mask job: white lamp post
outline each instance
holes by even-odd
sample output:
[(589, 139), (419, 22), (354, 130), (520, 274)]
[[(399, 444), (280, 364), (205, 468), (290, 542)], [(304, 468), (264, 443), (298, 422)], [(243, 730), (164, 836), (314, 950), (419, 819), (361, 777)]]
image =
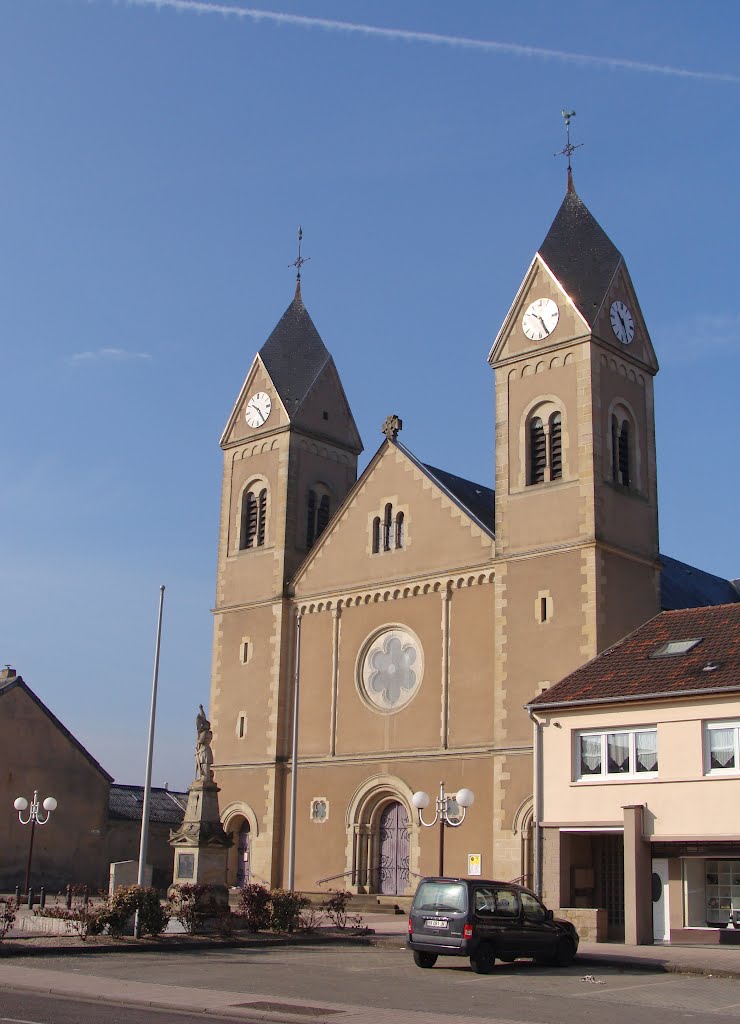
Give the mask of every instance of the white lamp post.
[[(21, 824), (31, 824), (31, 830), (25, 882), (25, 890), (27, 894), (30, 886), (30, 878), (33, 849), (34, 835), (36, 824), (41, 825), (48, 823), (52, 812), (57, 809), (57, 800), (53, 797), (46, 797), (43, 802), (43, 809), (47, 812), (45, 817), (42, 816), (38, 797), (38, 793), (35, 789), (30, 807), (28, 801), (23, 797), (18, 797), (14, 802), (14, 807), (18, 813), (18, 817)], [(28, 815), (26, 819), (23, 818), (23, 812), (28, 809)]]
[[(470, 789), (462, 788), (457, 792), (454, 798), (445, 795), (444, 788), (444, 782), (440, 782), (439, 794), (435, 802), (435, 818), (429, 822), (423, 820), (422, 811), (430, 805), (431, 798), (426, 792), (422, 791), (415, 792), (412, 797), (412, 803), (418, 812), (420, 824), (425, 827), (432, 827), (439, 821), (439, 875), (444, 876), (444, 826), (459, 827), (465, 819), (467, 808), (473, 805), (474, 799), (474, 794)], [(459, 819), (452, 807), (453, 801), (462, 811)]]

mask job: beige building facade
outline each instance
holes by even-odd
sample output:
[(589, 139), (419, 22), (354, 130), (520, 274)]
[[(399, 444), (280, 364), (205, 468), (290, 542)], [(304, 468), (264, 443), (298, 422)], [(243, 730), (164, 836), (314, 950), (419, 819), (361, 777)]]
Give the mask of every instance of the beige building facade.
[(601, 939), (625, 937), (628, 942), (740, 942), (740, 831), (734, 811), (740, 796), (740, 602), (726, 605), (662, 613), (592, 662), (535, 699), (530, 706), (541, 738), (538, 807), (542, 828), (544, 898), (577, 921), (583, 936)]
[(445, 872), (464, 876), (474, 853), (484, 876), (532, 881), (533, 768), (531, 723), (523, 707), (527, 700), (660, 611), (660, 575), (653, 390), (657, 362), (624, 259), (570, 186), (556, 217), (525, 276), (489, 354), (495, 398), (496, 491), (423, 464), (399, 441), (397, 421), (389, 417), (383, 442), (358, 481), (357, 462), (362, 446), (337, 370), (304, 305), (300, 290), (252, 363), (221, 440), (224, 457), (210, 714), (223, 825), (235, 838), (227, 875), (231, 886), (249, 877), (278, 885), (289, 880), (294, 694), (298, 684), (295, 884), (306, 891), (323, 884), (392, 895), (413, 893), (419, 875), (437, 872), (438, 832), (420, 827), (410, 802), (414, 791), (473, 789), (476, 799), (462, 827), (445, 832)]

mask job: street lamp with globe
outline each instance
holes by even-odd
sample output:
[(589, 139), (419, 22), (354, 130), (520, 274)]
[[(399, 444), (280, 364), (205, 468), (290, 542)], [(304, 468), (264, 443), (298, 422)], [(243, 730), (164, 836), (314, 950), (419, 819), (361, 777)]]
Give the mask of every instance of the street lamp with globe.
[[(38, 791), (34, 790), (33, 798), (30, 807), (28, 801), (23, 797), (18, 797), (14, 802), (14, 807), (17, 812), (20, 823), (24, 825), (31, 823), (31, 830), (25, 882), (25, 893), (29, 892), (35, 828), (37, 824), (42, 826), (48, 823), (52, 812), (57, 809), (57, 800), (53, 797), (46, 797), (40, 806), (38, 798)], [(24, 819), (22, 813), (28, 809), (28, 816)], [(41, 812), (41, 806), (46, 813), (45, 818)]]
[(435, 799), (435, 815), (433, 820), (428, 822), (423, 819), (422, 811), (428, 807), (431, 801), (429, 794), (423, 791), (416, 791), (412, 797), (412, 803), (418, 812), (420, 824), (425, 827), (432, 827), (439, 822), (439, 875), (444, 876), (444, 831), (446, 826), (457, 827), (461, 825), (465, 819), (467, 809), (474, 803), (474, 794), (469, 788), (462, 788), (453, 796), (445, 795), (444, 788), (444, 782), (440, 782), (439, 796)]

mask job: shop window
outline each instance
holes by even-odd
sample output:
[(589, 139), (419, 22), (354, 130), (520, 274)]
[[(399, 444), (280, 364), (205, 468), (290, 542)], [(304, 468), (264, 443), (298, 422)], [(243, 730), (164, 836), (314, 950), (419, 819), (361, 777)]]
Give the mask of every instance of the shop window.
[(656, 775), (658, 770), (657, 729), (640, 729), (608, 732), (592, 732), (578, 734), (576, 752), (577, 762), (575, 775), (578, 780), (632, 776)]

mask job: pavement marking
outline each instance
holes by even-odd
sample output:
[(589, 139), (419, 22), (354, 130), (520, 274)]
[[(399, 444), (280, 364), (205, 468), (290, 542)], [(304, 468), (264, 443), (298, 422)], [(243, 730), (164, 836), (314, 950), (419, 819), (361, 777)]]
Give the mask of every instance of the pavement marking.
[(1, 1017), (0, 1022), (8, 1022), (8, 1024), (41, 1024), (41, 1022), (30, 1021), (12, 1018)]

